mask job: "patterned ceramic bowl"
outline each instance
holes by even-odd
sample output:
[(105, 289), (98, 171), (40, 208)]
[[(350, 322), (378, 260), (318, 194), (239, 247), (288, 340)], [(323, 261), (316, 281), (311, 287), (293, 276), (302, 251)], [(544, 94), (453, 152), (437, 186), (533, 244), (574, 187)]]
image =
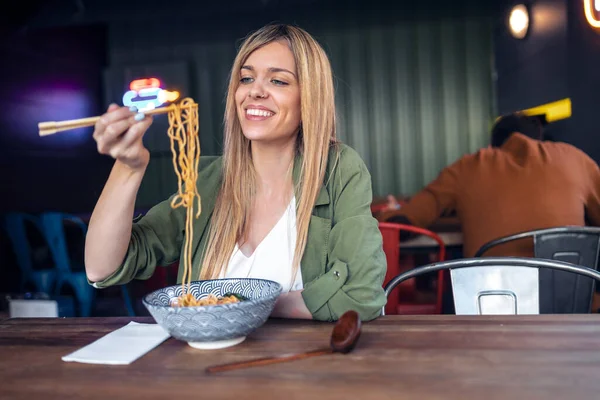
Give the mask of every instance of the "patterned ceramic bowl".
[(199, 300), (211, 294), (221, 297), (229, 293), (240, 295), (247, 299), (230, 304), (190, 307), (177, 307), (171, 305), (182, 293), (182, 285), (171, 286), (154, 291), (143, 298), (143, 303), (158, 324), (162, 326), (172, 337), (186, 342), (193, 347), (203, 349), (214, 349), (232, 346), (242, 342), (246, 336), (265, 323), (272, 311), (278, 297), (282, 290), (282, 286), (276, 282), (267, 280), (246, 278), (233, 278), (191, 282), (190, 292)]

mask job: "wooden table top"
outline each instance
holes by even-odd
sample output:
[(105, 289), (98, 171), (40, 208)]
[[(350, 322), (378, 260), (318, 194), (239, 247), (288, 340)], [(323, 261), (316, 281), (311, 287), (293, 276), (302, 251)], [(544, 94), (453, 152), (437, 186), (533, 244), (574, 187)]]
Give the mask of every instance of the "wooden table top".
[[(129, 366), (92, 365), (62, 362), (61, 357), (128, 323), (130, 318), (9, 319), (0, 323), (0, 399), (33, 398), (56, 399), (81, 398), (118, 399), (122, 398), (203, 399), (294, 399), (314, 397), (318, 399), (545, 399), (600, 399), (600, 314), (585, 315), (492, 316), (386, 316), (364, 324), (359, 344), (352, 353), (321, 356), (293, 362), (226, 372), (215, 376), (205, 375), (206, 366), (258, 357), (311, 350), (327, 345), (332, 324), (310, 321), (270, 320), (239, 345), (228, 349), (205, 351), (193, 349), (186, 344), (171, 338)], [(147, 318), (133, 318), (139, 322), (154, 322)]]
[[(463, 245), (463, 236), (460, 222), (457, 217), (441, 217), (429, 227), (427, 229), (437, 234), (444, 242), (447, 247), (459, 247)], [(437, 249), (439, 246), (435, 240), (427, 236), (421, 235), (417, 235), (410, 239), (400, 241), (400, 247), (403, 249), (415, 249), (432, 248)]]

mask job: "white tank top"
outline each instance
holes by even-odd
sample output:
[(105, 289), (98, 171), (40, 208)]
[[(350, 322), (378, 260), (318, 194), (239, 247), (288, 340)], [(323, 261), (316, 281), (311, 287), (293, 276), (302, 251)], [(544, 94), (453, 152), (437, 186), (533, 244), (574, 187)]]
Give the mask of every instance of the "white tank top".
[(292, 285), (292, 266), (297, 235), (296, 224), (296, 207), (295, 196), (291, 201), (282, 216), (263, 240), (259, 243), (251, 257), (246, 257), (236, 244), (224, 276), (226, 278), (256, 278), (272, 280), (281, 284), (284, 292), (299, 290), (303, 288), (302, 276), (299, 268)]

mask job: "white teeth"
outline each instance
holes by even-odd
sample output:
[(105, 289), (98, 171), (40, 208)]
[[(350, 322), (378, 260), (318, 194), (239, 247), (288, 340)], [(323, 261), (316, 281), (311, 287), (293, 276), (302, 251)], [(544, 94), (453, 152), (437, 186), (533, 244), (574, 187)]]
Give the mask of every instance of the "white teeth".
[(271, 116), (275, 114), (269, 111), (257, 109), (247, 109), (246, 112), (249, 115), (266, 117), (270, 117)]

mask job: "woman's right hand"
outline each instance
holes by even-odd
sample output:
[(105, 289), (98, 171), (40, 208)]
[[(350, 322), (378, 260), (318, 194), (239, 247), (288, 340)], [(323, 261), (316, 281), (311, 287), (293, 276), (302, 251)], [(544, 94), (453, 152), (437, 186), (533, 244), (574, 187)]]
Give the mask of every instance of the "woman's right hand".
[(120, 107), (115, 104), (111, 104), (106, 112), (96, 124), (93, 136), (96, 142), (99, 153), (109, 155), (134, 171), (143, 171), (147, 167), (150, 155), (148, 150), (144, 147), (142, 139), (144, 134), (152, 123), (152, 117), (137, 112), (137, 108)]

